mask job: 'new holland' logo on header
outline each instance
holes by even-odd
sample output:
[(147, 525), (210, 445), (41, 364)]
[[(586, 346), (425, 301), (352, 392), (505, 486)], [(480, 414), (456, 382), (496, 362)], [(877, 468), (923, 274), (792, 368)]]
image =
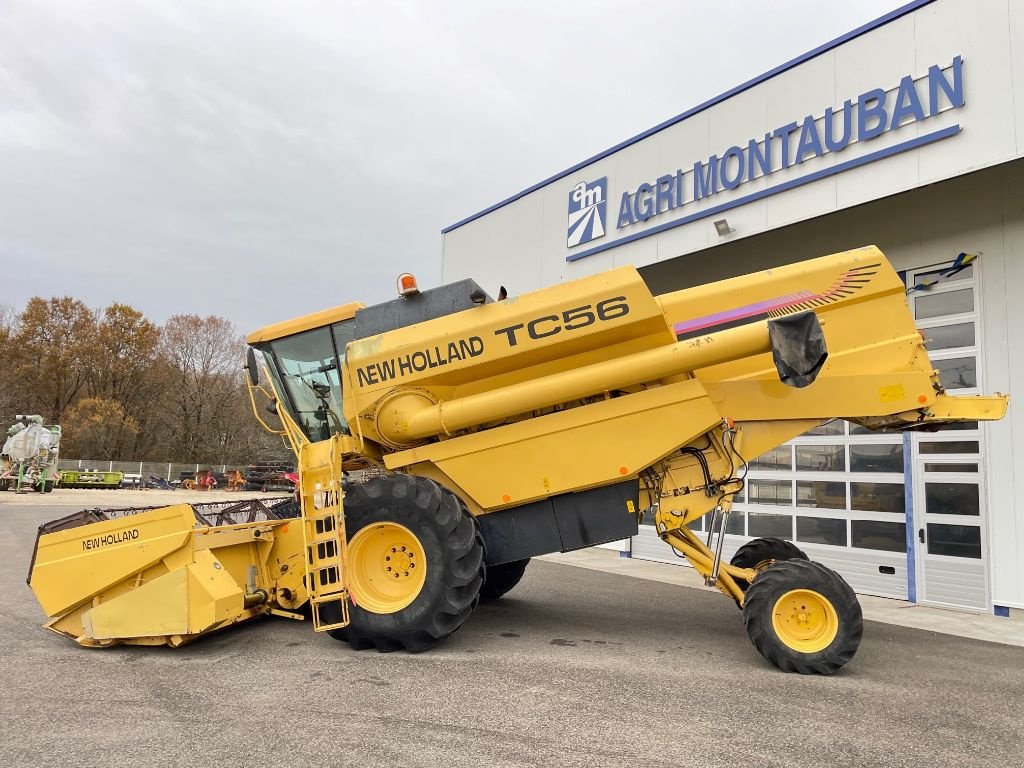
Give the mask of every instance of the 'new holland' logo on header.
[(605, 235), (606, 210), (607, 206), (607, 176), (590, 183), (582, 181), (575, 185), (569, 193), (567, 246), (571, 247), (592, 241)]

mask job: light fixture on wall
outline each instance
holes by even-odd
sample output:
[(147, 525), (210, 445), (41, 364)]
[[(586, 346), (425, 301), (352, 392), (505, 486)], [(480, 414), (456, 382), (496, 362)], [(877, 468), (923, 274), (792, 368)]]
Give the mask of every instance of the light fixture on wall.
[(729, 226), (727, 219), (722, 219), (714, 221), (714, 225), (717, 232), (720, 237), (723, 237), (735, 231), (735, 229)]

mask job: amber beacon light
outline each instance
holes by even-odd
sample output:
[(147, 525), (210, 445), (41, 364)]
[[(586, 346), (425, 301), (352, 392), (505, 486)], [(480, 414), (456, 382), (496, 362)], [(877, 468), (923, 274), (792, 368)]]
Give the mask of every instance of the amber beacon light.
[(397, 282), (398, 294), (405, 297), (416, 295), (419, 291), (416, 279), (411, 273), (404, 273), (398, 276)]

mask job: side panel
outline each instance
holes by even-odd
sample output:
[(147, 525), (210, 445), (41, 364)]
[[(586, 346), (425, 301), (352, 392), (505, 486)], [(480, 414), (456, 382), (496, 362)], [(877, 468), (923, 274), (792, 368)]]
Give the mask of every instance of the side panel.
[(635, 474), (714, 427), (722, 417), (697, 380), (688, 380), (452, 439), (386, 456), (387, 467), (398, 469), (422, 462), (433, 463), (485, 510), (499, 509), (615, 481)]
[(40, 536), (29, 584), (47, 616), (55, 616), (164, 558), (186, 545), (195, 525), (195, 517), (191, 506), (183, 504), (142, 513), (126, 518), (120, 518)]
[(565, 552), (636, 535), (638, 528), (638, 485), (635, 480), (578, 493), (569, 494), (478, 517), (487, 552), (487, 564), (492, 565), (559, 551)]

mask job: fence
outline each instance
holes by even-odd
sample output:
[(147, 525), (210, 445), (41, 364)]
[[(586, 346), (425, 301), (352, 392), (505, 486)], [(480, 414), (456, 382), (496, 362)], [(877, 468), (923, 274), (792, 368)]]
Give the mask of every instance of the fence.
[(243, 468), (237, 465), (195, 464), (147, 462), (135, 462), (83, 459), (59, 459), (58, 464), (58, 469), (93, 471), (119, 471), (128, 476), (135, 475), (142, 477), (156, 476), (168, 481), (180, 478), (183, 474), (194, 475), (201, 470), (211, 469), (218, 474)]

